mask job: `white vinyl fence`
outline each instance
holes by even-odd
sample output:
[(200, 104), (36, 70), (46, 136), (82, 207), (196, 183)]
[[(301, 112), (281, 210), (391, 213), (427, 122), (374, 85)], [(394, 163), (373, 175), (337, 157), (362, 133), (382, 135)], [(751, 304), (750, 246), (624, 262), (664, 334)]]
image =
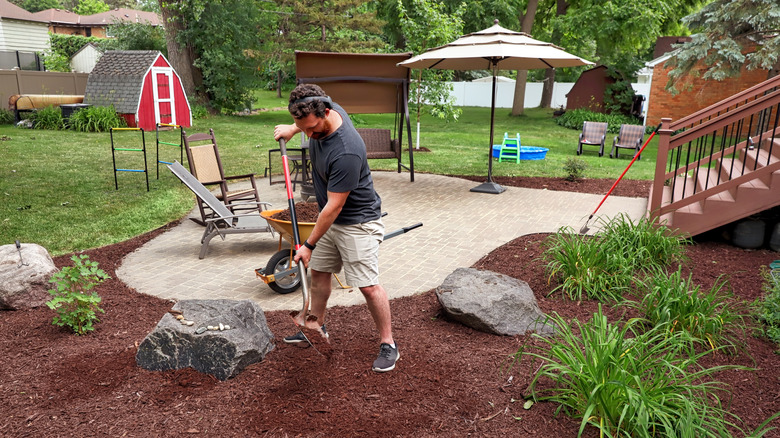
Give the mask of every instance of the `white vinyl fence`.
[[(492, 82), (449, 82), (453, 87), (453, 94), (456, 106), (491, 107), (491, 96)], [(497, 82), (496, 108), (511, 108), (514, 97), (515, 81), (509, 82)], [(537, 108), (541, 102), (543, 83), (538, 82), (534, 83), (528, 82), (526, 88), (524, 108)], [(557, 82), (554, 84), (551, 108), (566, 107), (566, 96), (572, 88), (575, 83), (561, 83)], [(645, 106), (648, 102), (649, 84), (639, 84), (635, 83), (631, 85), (637, 94), (645, 95)], [(644, 107), (643, 112), (647, 111)]]

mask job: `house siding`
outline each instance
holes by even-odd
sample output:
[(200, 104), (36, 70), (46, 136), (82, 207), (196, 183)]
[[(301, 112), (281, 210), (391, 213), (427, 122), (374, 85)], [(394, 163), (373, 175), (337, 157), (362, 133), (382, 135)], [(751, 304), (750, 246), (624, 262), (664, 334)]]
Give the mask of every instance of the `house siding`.
[(50, 45), (49, 41), (48, 26), (46, 23), (38, 23), (2, 18), (0, 21), (0, 50), (39, 52), (49, 49)]

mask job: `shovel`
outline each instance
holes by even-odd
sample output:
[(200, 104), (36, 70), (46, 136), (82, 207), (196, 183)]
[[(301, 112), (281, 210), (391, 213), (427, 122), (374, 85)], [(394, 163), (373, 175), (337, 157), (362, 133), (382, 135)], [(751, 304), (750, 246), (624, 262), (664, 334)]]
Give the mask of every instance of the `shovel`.
[[(294, 248), (297, 252), (302, 245), (300, 237), (295, 209), (295, 203), (291, 180), (285, 140), (281, 137), (279, 140), (285, 183), (292, 226)], [(310, 298), (307, 269), (303, 263), (298, 263), (302, 289), (303, 303), (301, 310), (292, 312), (291, 316), (293, 320), (308, 344), (313, 347), (315, 347), (304, 332), (305, 324), (308, 319), (316, 320), (315, 316), (311, 315), (307, 317), (310, 304)], [(318, 324), (318, 334), (327, 341), (327, 336), (323, 333)]]

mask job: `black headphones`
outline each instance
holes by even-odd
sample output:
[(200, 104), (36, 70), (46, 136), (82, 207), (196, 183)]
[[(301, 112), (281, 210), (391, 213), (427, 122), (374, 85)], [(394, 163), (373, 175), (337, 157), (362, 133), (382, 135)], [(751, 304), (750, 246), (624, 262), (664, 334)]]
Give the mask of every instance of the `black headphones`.
[(288, 105), (288, 110), (292, 108), (293, 105), (301, 103), (306, 103), (315, 101), (319, 101), (323, 103), (327, 109), (333, 109), (332, 102), (329, 96), (310, 96), (302, 98), (295, 100)]

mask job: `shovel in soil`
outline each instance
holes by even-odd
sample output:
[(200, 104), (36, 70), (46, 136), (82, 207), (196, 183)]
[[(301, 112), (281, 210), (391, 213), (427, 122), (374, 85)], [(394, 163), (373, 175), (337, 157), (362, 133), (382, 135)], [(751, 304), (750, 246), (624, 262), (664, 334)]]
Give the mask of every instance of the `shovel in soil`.
[[(319, 344), (319, 339), (323, 340), (327, 345), (329, 343), (328, 336), (322, 331), (315, 315), (308, 315), (310, 303), (310, 297), (307, 273), (307, 269), (303, 263), (298, 263), (299, 274), (300, 273), (303, 302), (301, 311), (293, 311), (290, 315), (306, 341), (311, 346), (319, 353), (310, 338), (311, 337)], [(295, 209), (294, 195), (290, 178), (289, 166), (286, 147), (286, 142), (282, 137), (279, 140), (285, 184), (287, 193), (292, 229), (293, 241), (295, 250), (298, 251), (302, 245), (300, 237)], [(314, 323), (316, 328), (310, 328), (306, 326), (306, 322)]]

